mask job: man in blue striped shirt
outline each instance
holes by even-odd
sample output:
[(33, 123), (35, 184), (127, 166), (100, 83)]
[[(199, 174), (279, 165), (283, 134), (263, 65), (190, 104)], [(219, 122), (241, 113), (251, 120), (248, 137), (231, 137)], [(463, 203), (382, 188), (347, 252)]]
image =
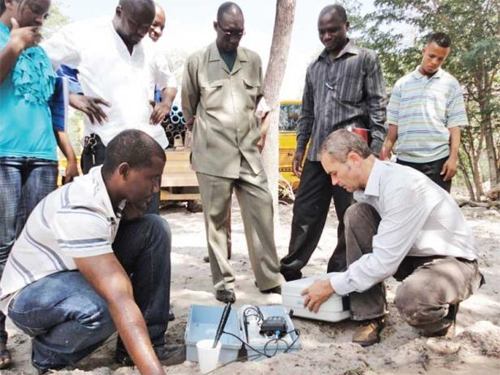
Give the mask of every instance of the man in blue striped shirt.
[(441, 69), (451, 50), (451, 40), (449, 36), (443, 33), (434, 33), (429, 37), (427, 45), (422, 49), (423, 58), (419, 67), (414, 71), (398, 80), (393, 90), (387, 110), (387, 119), (390, 127), (384, 147), (381, 153), (381, 159), (388, 159), (393, 148), (397, 157), (397, 162), (414, 168), (424, 173), (436, 183), (449, 192), (451, 188), (451, 181), (457, 170), (461, 131), (461, 127), (469, 125), (464, 104), (463, 91), (457, 80), (453, 76)]

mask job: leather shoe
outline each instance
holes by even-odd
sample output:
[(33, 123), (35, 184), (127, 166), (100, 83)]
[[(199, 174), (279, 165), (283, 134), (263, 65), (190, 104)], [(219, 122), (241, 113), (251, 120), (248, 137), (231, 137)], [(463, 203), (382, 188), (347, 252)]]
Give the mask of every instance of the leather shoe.
[(351, 342), (356, 343), (364, 347), (372, 345), (380, 342), (380, 333), (385, 325), (385, 318), (376, 318), (378, 319), (369, 320), (361, 322), (362, 324), (356, 329)]
[(169, 321), (174, 321), (175, 319), (175, 315), (173, 311), (172, 306), (170, 306), (169, 309)]
[(420, 334), (425, 337), (446, 337), (451, 338), (455, 336), (456, 330), (456, 317), (458, 313), (459, 307), (459, 303), (455, 304), (450, 304), (449, 309), (447, 316), (440, 321), (436, 323), (442, 327), (444, 324), (448, 323), (445, 328), (442, 328), (438, 330), (433, 330), (432, 325), (428, 325), (425, 330), (421, 330)]
[[(154, 350), (160, 362), (167, 366), (183, 363), (186, 357), (185, 345), (164, 345), (154, 347)], [(134, 363), (131, 357), (126, 353), (121, 352), (117, 352), (115, 357), (115, 361), (120, 364), (126, 366), (133, 366)]]
[(233, 289), (221, 289), (216, 291), (216, 299), (224, 303), (233, 303), (237, 300), (236, 299), (235, 293)]
[[(278, 286), (268, 289), (259, 291), (264, 294), (270, 294), (274, 293), (277, 294), (281, 294), (281, 286), (279, 284)], [(254, 285), (258, 288), (257, 280), (256, 282), (255, 280)]]

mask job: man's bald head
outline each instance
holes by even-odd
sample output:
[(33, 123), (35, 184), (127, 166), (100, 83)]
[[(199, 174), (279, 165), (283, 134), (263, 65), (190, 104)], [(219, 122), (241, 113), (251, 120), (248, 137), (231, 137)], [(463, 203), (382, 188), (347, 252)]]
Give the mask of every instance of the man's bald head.
[(165, 27), (166, 20), (166, 16), (164, 10), (161, 6), (161, 5), (155, 2), (155, 18), (151, 26), (151, 28), (149, 34), (150, 38), (155, 42), (156, 42), (160, 39), (163, 34), (163, 31)]
[(243, 13), (241, 9), (236, 3), (230, 2), (226, 2), (222, 4), (221, 4), (218, 10), (217, 15), (217, 22), (221, 22), (222, 18), (226, 15), (239, 16), (243, 18)]
[(219, 49), (227, 53), (231, 53), (236, 52), (244, 32), (244, 17), (241, 8), (236, 4), (232, 2), (224, 2), (219, 8), (217, 14), (217, 21), (215, 21), (213, 25), (217, 34), (216, 43)]
[(341, 21), (345, 23), (348, 21), (347, 16), (346, 10), (345, 9), (342, 5), (338, 4), (332, 4), (334, 5), (329, 5), (323, 8), (321, 12), (320, 13), (319, 17), (320, 21), (323, 17), (328, 16), (330, 16), (335, 13), (337, 14)]
[(125, 10), (129, 11), (134, 14), (138, 15), (144, 13), (154, 17), (155, 13), (155, 4), (153, 0), (120, 0), (119, 5)]
[(151, 25), (155, 17), (155, 6), (153, 0), (120, 0), (115, 13), (115, 18), (113, 22), (115, 29), (129, 49), (140, 42), (144, 36), (148, 33)]

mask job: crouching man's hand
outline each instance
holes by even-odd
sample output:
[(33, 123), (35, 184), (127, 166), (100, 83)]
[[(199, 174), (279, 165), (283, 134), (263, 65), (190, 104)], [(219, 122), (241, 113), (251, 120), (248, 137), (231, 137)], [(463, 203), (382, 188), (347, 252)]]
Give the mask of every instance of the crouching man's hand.
[(304, 303), (304, 307), (308, 308), (311, 312), (317, 313), (321, 305), (333, 294), (334, 294), (334, 290), (331, 285), (329, 279), (325, 280), (319, 280), (315, 281), (312, 285), (303, 291), (300, 295), (305, 296)]

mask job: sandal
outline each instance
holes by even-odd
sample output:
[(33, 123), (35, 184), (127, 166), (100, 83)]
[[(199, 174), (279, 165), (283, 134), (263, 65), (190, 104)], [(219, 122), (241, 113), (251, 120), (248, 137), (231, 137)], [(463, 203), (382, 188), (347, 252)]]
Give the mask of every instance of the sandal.
[(11, 355), (9, 351), (6, 346), (6, 343), (0, 343), (0, 370), (7, 369), (12, 366), (12, 360)]

